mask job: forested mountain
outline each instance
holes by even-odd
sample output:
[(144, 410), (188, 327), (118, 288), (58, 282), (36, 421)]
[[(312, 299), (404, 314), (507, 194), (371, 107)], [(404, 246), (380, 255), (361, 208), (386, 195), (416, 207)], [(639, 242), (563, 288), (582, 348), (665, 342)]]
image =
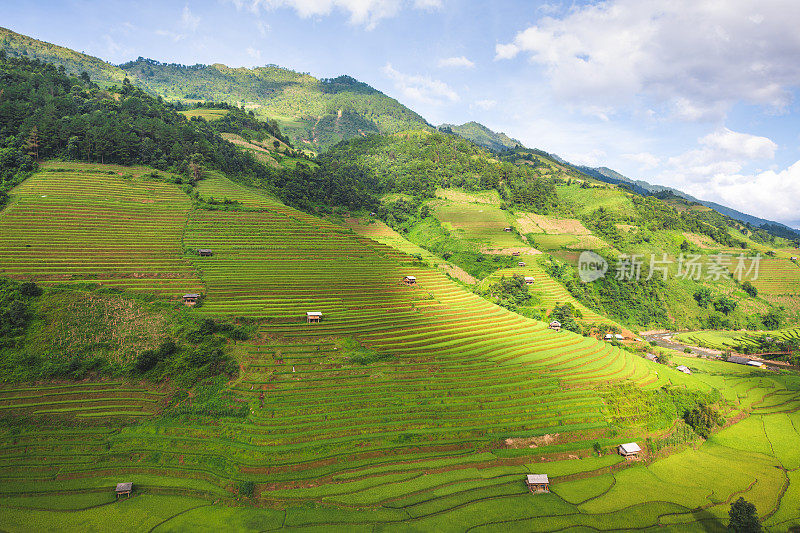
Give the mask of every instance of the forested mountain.
[(0, 48), (11, 56), (24, 56), (64, 66), (68, 73), (78, 75), (85, 71), (100, 85), (119, 83), (127, 76), (133, 85), (171, 101), (190, 103), (208, 100), (242, 106), (262, 117), (275, 118), (285, 132), (296, 144), (316, 150), (324, 149), (342, 140), (374, 133), (392, 133), (409, 129), (432, 128), (420, 115), (379, 91), (348, 76), (326, 79), (318, 79), (306, 73), (301, 73), (273, 65), (251, 69), (245, 68), (231, 68), (221, 64), (189, 66), (165, 63), (143, 58), (118, 66), (111, 65), (97, 58), (37, 40), (0, 28)]
[(447, 124), (443, 124), (439, 126), (439, 130), (446, 133), (451, 132), (471, 141), (476, 144), (494, 151), (499, 151), (523, 145), (520, 141), (509, 137), (504, 133), (495, 132), (478, 122), (471, 121), (461, 125)]
[(375, 186), (358, 183), (361, 174), (349, 165), (310, 168), (304, 164), (292, 169), (270, 169), (223, 138), (219, 133), (226, 132), (251, 136), (261, 131), (278, 138), (283, 137), (275, 122), (256, 121), (253, 115), (238, 108), (231, 108), (225, 118), (212, 123), (198, 118), (189, 120), (160, 98), (154, 98), (126, 81), (121, 86), (97, 87), (85, 73), (79, 77), (68, 75), (64, 68), (21, 57), (13, 59), (0, 50), (0, 191), (5, 192), (24, 179), (41, 159), (58, 158), (104, 163), (140, 164), (184, 174), (190, 183), (197, 180), (204, 168), (219, 170), (240, 181), (266, 189), (293, 205), (311, 209), (317, 204), (331, 204), (358, 207), (374, 205), (374, 199), (369, 192)]
[(449, 134), (418, 130), (383, 136), (374, 135), (338, 143), (319, 159), (331, 166), (344, 165), (351, 162), (366, 173), (375, 176), (381, 192), (397, 192), (431, 197), (438, 187), (458, 187), (470, 190), (487, 190), (496, 189), (508, 203), (524, 205), (539, 212), (546, 212), (556, 199), (549, 169), (500, 161), (489, 152), (462, 138)]
[(63, 66), (69, 74), (79, 75), (83, 72), (87, 72), (93, 81), (102, 86), (123, 82), (125, 74), (121, 69), (103, 60), (67, 48), (42, 41), (16, 33), (0, 26), (0, 49), (10, 56), (15, 57), (21, 56)]

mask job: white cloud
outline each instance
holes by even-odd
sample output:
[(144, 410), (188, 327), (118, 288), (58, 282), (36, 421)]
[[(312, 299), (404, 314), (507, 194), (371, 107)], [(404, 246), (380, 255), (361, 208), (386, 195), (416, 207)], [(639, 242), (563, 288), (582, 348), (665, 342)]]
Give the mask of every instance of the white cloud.
[(245, 50), (248, 56), (257, 61), (260, 61), (261, 57), (261, 53), (260, 50), (255, 49), (251, 47), (247, 47), (246, 50)]
[(157, 29), (159, 30), (155, 30), (155, 34), (164, 37), (168, 38), (175, 42), (177, 42), (186, 38), (187, 35), (161, 29)]
[(736, 132), (726, 128), (722, 128), (699, 139), (700, 147), (669, 158), (667, 162), (672, 180), (677, 179), (685, 183), (691, 184), (704, 183), (722, 179), (726, 176), (732, 176), (738, 174), (746, 165), (754, 160), (773, 159), (778, 146), (771, 140), (765, 137)]
[(638, 153), (634, 153), (622, 154), (622, 158), (638, 163), (641, 170), (648, 170), (657, 167), (661, 160), (660, 158), (648, 152), (640, 152)]
[(260, 20), (256, 20), (255, 23), (258, 30), (261, 36), (264, 37), (271, 31), (271, 28), (269, 24), (264, 22)]
[(756, 164), (773, 159), (778, 146), (769, 138), (736, 132), (726, 128), (721, 128), (698, 139), (698, 147), (668, 159), (661, 174), (656, 178), (657, 182), (675, 186), (699, 198), (716, 201), (746, 213), (787, 223), (798, 221), (800, 210), (800, 161), (783, 170), (747, 171)]
[(688, 186), (685, 191), (700, 198), (713, 200), (746, 213), (792, 225), (800, 223), (800, 160), (780, 171), (769, 170), (753, 174), (735, 173), (728, 174), (723, 172), (713, 175), (708, 182)]
[(200, 21), (200, 17), (193, 15), (189, 8), (188, 4), (186, 4), (183, 9), (181, 16), (180, 22), (180, 26), (184, 29), (192, 32), (196, 31), (199, 25)]
[(778, 148), (777, 144), (767, 137), (751, 135), (743, 133), (735, 132), (727, 128), (722, 128), (705, 136), (699, 140), (700, 143), (713, 150), (718, 154), (732, 158), (749, 159), (773, 159)]
[(470, 68), (475, 68), (475, 63), (462, 55), (463, 56), (444, 58), (439, 60), (438, 65), (440, 67)]
[(486, 99), (482, 100), (478, 100), (469, 106), (484, 110), (489, 110), (495, 108), (497, 104), (496, 100)]
[(401, 93), (406, 98), (419, 102), (429, 104), (438, 104), (451, 103), (459, 101), (459, 95), (444, 82), (420, 75), (410, 75), (402, 73), (393, 68), (391, 64), (387, 63), (382, 70), (384, 74), (394, 81), (394, 85)]
[(694, 121), (721, 118), (733, 104), (740, 101), (765, 106), (775, 111), (784, 111), (790, 102), (792, 90), (800, 86), (800, 33), (796, 30), (800, 16), (800, 2), (780, 0), (742, 0), (723, 2), (712, 0), (610, 0), (573, 8), (559, 16), (546, 16), (532, 26), (520, 32), (509, 42), (496, 44), (496, 60), (508, 60), (525, 53), (534, 64), (543, 66), (554, 93), (573, 103), (612, 107), (616, 110), (643, 104), (642, 99), (654, 102), (673, 117)]
[(156, 35), (169, 38), (174, 42), (179, 42), (187, 37), (187, 32), (195, 33), (199, 25), (201, 18), (193, 14), (190, 9), (188, 4), (186, 4), (176, 25), (184, 31), (179, 32), (170, 30), (160, 29), (155, 30)]
[(368, 29), (374, 29), (381, 19), (393, 17), (404, 7), (409, 4), (416, 9), (428, 10), (440, 8), (442, 4), (441, 0), (380, 0), (227, 0), (239, 10), (248, 10), (257, 15), (262, 9), (267, 10), (279, 8), (290, 8), (295, 10), (300, 17), (305, 18), (316, 16), (327, 16), (336, 10), (348, 13), (351, 24), (364, 26)]

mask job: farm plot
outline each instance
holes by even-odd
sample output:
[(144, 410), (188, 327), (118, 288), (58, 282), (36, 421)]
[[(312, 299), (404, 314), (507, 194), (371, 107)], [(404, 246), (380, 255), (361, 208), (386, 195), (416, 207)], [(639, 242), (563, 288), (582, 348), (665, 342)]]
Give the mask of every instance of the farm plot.
[(188, 119), (199, 117), (204, 119), (209, 122), (221, 119), (223, 117), (228, 114), (228, 110), (222, 109), (193, 109), (191, 110), (180, 111), (179, 113), (183, 115)]
[(81, 164), (51, 163), (12, 191), (12, 203), (0, 215), (0, 273), (8, 277), (48, 283), (96, 283), (112, 287), (171, 295), (203, 291), (203, 286), (192, 267), (182, 257), (181, 237), (191, 202), (174, 184), (149, 176), (150, 169)]

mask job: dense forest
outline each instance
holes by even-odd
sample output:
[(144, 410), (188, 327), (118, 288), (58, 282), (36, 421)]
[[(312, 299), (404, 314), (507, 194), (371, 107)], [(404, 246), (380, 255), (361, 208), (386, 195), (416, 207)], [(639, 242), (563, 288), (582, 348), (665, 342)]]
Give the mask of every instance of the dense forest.
[(432, 198), (437, 188), (458, 187), (470, 190), (483, 190), (496, 189), (507, 202), (545, 214), (557, 203), (554, 183), (531, 168), (498, 161), (489, 152), (462, 138), (451, 134), (418, 130), (385, 136), (370, 136), (339, 143), (318, 159), (327, 164), (343, 164), (351, 162), (366, 172), (373, 173), (382, 192), (398, 192)]

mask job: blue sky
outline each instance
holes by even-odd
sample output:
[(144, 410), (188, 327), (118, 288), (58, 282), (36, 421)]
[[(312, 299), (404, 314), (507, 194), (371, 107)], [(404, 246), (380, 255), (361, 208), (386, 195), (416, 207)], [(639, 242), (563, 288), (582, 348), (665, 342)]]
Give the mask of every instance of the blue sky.
[(233, 66), (253, 66), (273, 63), (324, 78), (346, 73), (366, 82), (420, 112), (430, 123), (477, 121), (535, 147), (550, 151), (577, 163), (609, 166), (631, 177), (680, 188), (701, 198), (714, 200), (752, 214), (800, 226), (800, 115), (796, 98), (800, 82), (800, 3), (793, 0), (672, 0), (609, 0), (605, 2), (418, 0), (327, 0), (43, 1), (6, 3), (0, 26), (119, 63), (141, 56), (186, 64), (218, 62)]

